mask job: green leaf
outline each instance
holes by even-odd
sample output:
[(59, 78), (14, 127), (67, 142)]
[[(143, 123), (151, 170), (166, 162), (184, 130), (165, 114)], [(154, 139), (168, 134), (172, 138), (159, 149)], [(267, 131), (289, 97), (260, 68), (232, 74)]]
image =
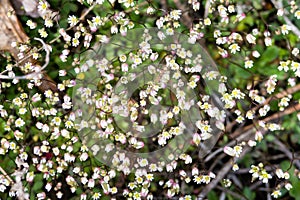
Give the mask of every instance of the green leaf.
[(253, 16), (248, 16), (245, 18), (238, 24), (237, 29), (238, 31), (242, 31), (245, 30), (249, 25), (250, 27), (254, 25), (254, 20)]
[(269, 133), (266, 137), (266, 140), (270, 142), (274, 141), (275, 137), (274, 135), (270, 134)]
[(209, 200), (218, 200), (219, 199), (217, 195), (214, 191), (210, 191), (207, 196)]
[(270, 62), (275, 60), (278, 57), (280, 49), (278, 47), (274, 46), (271, 46), (269, 47), (265, 50), (260, 58), (258, 63), (259, 63), (260, 66), (263, 66)]
[(289, 191), (290, 195), (296, 199), (296, 200), (300, 200), (300, 183), (299, 179), (292, 179), (291, 183), (292, 183), (293, 188)]
[(34, 178), (34, 183), (32, 187), (33, 188), (31, 188), (34, 193), (37, 193), (42, 189), (43, 185), (43, 175), (41, 174), (37, 174)]
[(256, 195), (256, 193), (252, 191), (247, 187), (246, 186), (243, 190), (243, 194), (247, 197), (247, 199), (251, 200), (255, 199)]
[(253, 3), (253, 7), (257, 10), (258, 10), (262, 9), (262, 5), (260, 0), (255, 0), (251, 3)]

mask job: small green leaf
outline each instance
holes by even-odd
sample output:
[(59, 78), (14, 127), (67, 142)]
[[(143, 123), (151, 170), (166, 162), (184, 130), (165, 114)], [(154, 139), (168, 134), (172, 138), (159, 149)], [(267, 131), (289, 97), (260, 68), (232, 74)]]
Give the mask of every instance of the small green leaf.
[(247, 197), (247, 199), (251, 200), (255, 199), (256, 195), (256, 193), (252, 191), (247, 187), (246, 186), (243, 190), (243, 194)]
[(217, 195), (214, 191), (210, 191), (207, 196), (209, 200), (218, 200), (219, 199)]

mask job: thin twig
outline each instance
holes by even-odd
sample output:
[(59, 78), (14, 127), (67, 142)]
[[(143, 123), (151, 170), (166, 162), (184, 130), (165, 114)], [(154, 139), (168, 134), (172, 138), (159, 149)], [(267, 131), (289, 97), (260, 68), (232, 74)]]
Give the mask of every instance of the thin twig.
[[(280, 99), (291, 94), (293, 94), (299, 91), (300, 91), (300, 84), (298, 84), (296, 85), (278, 93), (266, 99), (266, 100), (264, 103), (260, 104), (250, 110), (254, 111), (258, 110), (261, 107), (268, 104), (273, 99)], [(292, 107), (278, 114), (279, 113), (276, 113), (271, 116), (264, 119), (263, 121), (270, 121), (278, 118), (284, 115), (286, 115), (285, 112), (290, 113), (300, 109), (298, 104), (296, 107)], [(245, 127), (244, 126), (242, 131), (239, 129), (230, 135), (232, 138), (236, 138), (238, 135), (239, 134), (254, 127), (252, 123), (251, 125)], [(205, 162), (209, 161), (210, 160), (215, 157), (218, 153), (222, 152), (222, 149), (217, 149), (217, 150), (211, 153), (205, 158)], [(226, 126), (226, 131), (224, 132), (230, 132), (232, 128), (237, 122), (235, 121), (233, 121)], [(248, 135), (247, 134), (243, 134), (243, 137), (248, 137)], [(220, 133), (217, 134), (221, 134), (221, 131)]]
[[(232, 160), (229, 160), (223, 167), (216, 176), (216, 178), (214, 179), (202, 190), (197, 199), (201, 200), (205, 198), (209, 191), (216, 187), (219, 182), (220, 181), (226, 176), (231, 168), (232, 164)], [(236, 139), (228, 143), (227, 145), (230, 146), (234, 145), (237, 142), (246, 141), (253, 138), (254, 137), (253, 133), (256, 129), (254, 128), (254, 124), (248, 126), (241, 130), (237, 130), (235, 135), (238, 136)], [(265, 119), (265, 122), (276, 119), (274, 118), (276, 117), (282, 117), (282, 116), (290, 114), (296, 111), (300, 110), (300, 104), (299, 104), (294, 107), (290, 107), (284, 111), (279, 113), (276, 113)], [(245, 146), (239, 158), (243, 158), (245, 154), (249, 152), (252, 149), (248, 146)], [(267, 130), (261, 130), (262, 134), (266, 134)]]
[[(227, 161), (219, 171), (219, 172), (216, 176), (216, 178), (211, 181), (201, 192), (198, 196), (197, 199), (199, 200), (203, 200), (212, 189), (216, 187), (219, 182), (220, 181), (227, 175), (230, 170), (232, 166), (232, 160), (230, 159), (231, 160)], [(243, 151), (240, 156), (241, 159), (246, 153), (248, 153), (251, 149), (251, 148), (247, 146), (243, 149)]]
[(234, 197), (238, 198), (237, 199), (245, 200), (247, 199), (243, 196), (228, 189), (220, 186), (215, 187), (220, 190), (233, 196)]
[(274, 142), (279, 147), (278, 150), (284, 153), (291, 161), (292, 162), (293, 162), (298, 169), (299, 171), (300, 169), (300, 162), (299, 160), (295, 160), (292, 152), (290, 151), (289, 151), (288, 147), (287, 147), (279, 140), (275, 137)]
[(15, 182), (10, 178), (10, 177), (0, 165), (0, 172), (9, 180), (11, 184)]
[[(273, 99), (280, 99), (291, 94), (293, 94), (299, 91), (300, 91), (300, 84), (298, 84), (296, 85), (278, 93), (273, 96), (268, 97), (263, 103), (259, 104), (250, 110), (251, 111), (254, 113), (256, 111), (260, 108), (264, 106), (265, 105), (269, 104)], [(238, 122), (234, 121), (232, 122), (226, 126), (226, 132), (227, 132), (231, 131), (232, 127), (236, 125), (237, 123)]]
[(204, 18), (208, 18), (207, 17), (209, 13), (210, 5), (210, 0), (207, 0), (205, 6)]
[(213, 158), (215, 158), (215, 156), (219, 153), (223, 152), (223, 148), (218, 148), (217, 150), (211, 153), (205, 158), (204, 162), (207, 162)]
[[(300, 111), (300, 104), (296, 104), (298, 105), (288, 107), (288, 108), (281, 112), (275, 113), (272, 115), (261, 120), (261, 121), (265, 122), (269, 122), (282, 117), (293, 113), (299, 111)], [(245, 127), (241, 130), (242, 129), (238, 129), (233, 133), (231, 135), (232, 138), (236, 138), (238, 136), (242, 133), (244, 133), (240, 131), (245, 131), (250, 130), (255, 128), (255, 126), (256, 125), (252, 124)]]
[(267, 188), (267, 192), (266, 190), (267, 194), (267, 200), (272, 200), (272, 198), (270, 192), (270, 184), (268, 182), (265, 184)]

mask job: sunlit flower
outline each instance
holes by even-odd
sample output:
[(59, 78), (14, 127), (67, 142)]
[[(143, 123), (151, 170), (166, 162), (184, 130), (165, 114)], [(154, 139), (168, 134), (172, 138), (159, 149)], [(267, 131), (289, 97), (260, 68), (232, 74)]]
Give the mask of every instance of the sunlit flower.
[(28, 20), (26, 23), (26, 25), (30, 27), (30, 29), (35, 29), (37, 26), (37, 24), (31, 20)]
[(49, 7), (49, 6), (48, 2), (41, 0), (40, 2), (39, 0), (38, 10), (42, 12), (42, 13), (46, 13)]
[(71, 26), (75, 26), (78, 22), (79, 21), (77, 17), (74, 15), (68, 17), (68, 22), (70, 25)]
[(280, 190), (274, 190), (271, 194), (271, 196), (275, 197), (273, 198), (277, 198), (282, 195), (281, 194)]
[(18, 118), (15, 122), (15, 126), (17, 127), (21, 127), (25, 125), (25, 122), (20, 118)]
[(232, 54), (234, 54), (238, 51), (240, 51), (240, 46), (237, 44), (235, 43), (231, 45), (230, 44), (229, 49), (230, 49)]
[(294, 14), (294, 16), (298, 19), (300, 19), (300, 10), (297, 10)]
[(288, 34), (291, 29), (289, 25), (282, 25), (281, 27), (281, 31), (283, 35), (284, 35)]

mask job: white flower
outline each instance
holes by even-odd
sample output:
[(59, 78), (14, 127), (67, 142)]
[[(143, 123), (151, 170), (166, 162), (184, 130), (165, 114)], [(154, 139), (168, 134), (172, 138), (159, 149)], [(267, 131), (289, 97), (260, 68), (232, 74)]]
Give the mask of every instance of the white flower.
[(294, 16), (298, 19), (300, 19), (300, 10), (297, 10), (294, 14)]
[(287, 25), (282, 25), (281, 27), (281, 31), (283, 35), (284, 35), (288, 34), (291, 29), (291, 27)]
[(94, 179), (89, 179), (88, 183), (88, 187), (93, 188), (95, 184), (95, 183)]
[(194, 11), (196, 11), (200, 9), (200, 3), (196, 1), (197, 2), (193, 2), (192, 5)]
[(204, 25), (209, 26), (207, 25), (211, 25), (211, 20), (209, 18), (205, 18), (207, 19), (204, 19)]
[(79, 21), (77, 17), (74, 15), (68, 17), (68, 22), (70, 25), (71, 26), (75, 26), (78, 22)]
[(138, 159), (138, 162), (141, 167), (144, 167), (148, 165), (148, 160), (144, 158), (142, 159)]
[(39, 33), (42, 38), (46, 38), (48, 35), (48, 34), (45, 30), (44, 28), (38, 30)]
[(289, 183), (287, 183), (286, 182), (285, 187), (288, 191), (294, 187)]
[(292, 61), (291, 65), (291, 69), (294, 71), (300, 70), (300, 63), (298, 62), (296, 62)]
[(164, 23), (164, 19), (162, 17), (160, 18), (156, 21), (156, 25), (158, 28), (158, 29), (162, 28)]
[(235, 8), (234, 5), (229, 5), (228, 8), (228, 12), (231, 13), (235, 12)]
[(148, 12), (146, 13), (150, 15), (153, 14), (155, 10), (154, 9), (153, 7), (148, 7), (146, 12)]
[(37, 24), (31, 20), (28, 20), (26, 23), (27, 27), (28, 25), (30, 29), (35, 29), (37, 26)]
[(299, 54), (299, 49), (297, 48), (293, 48), (292, 53), (295, 57), (296, 56)]
[(53, 25), (53, 21), (50, 19), (46, 19), (44, 23), (44, 25), (48, 28), (52, 27)]
[(73, 38), (72, 41), (72, 46), (77, 47), (79, 44), (80, 43), (78, 38)]
[(223, 150), (225, 154), (226, 153), (228, 155), (233, 156), (231, 157), (235, 156), (235, 152), (234, 149), (228, 146), (225, 146)]
[(277, 197), (281, 196), (281, 194), (280, 190), (276, 190), (272, 192), (271, 196), (275, 197), (273, 198), (279, 198)]
[(279, 72), (280, 71), (284, 70), (286, 73), (289, 69), (290, 60), (289, 62), (289, 60), (287, 61), (280, 61), (280, 65), (278, 67)]
[(232, 54), (234, 54), (238, 51), (240, 51), (240, 48), (238, 44), (235, 43), (231, 45), (230, 44), (229, 49), (230, 49)]
[(228, 14), (227, 13), (227, 8), (222, 5), (219, 5), (218, 7), (218, 11), (220, 15), (222, 18), (226, 18)]
[(277, 15), (279, 16), (283, 16), (284, 12), (284, 10), (285, 9), (281, 8), (277, 10)]
[(111, 33), (113, 34), (118, 33), (118, 27), (115, 25), (111, 27)]
[(41, 200), (46, 198), (46, 196), (45, 192), (40, 192), (42, 193), (38, 193), (37, 196), (38, 200)]
[(46, 13), (49, 7), (49, 6), (48, 2), (44, 1), (39, 1), (38, 10), (42, 13)]
[(228, 155), (232, 156), (239, 157), (242, 151), (242, 146), (238, 145), (234, 146), (233, 148), (228, 146), (225, 146), (223, 150), (225, 154), (226, 153)]
[(252, 60), (249, 60), (245, 61), (245, 66), (244, 64), (245, 68), (252, 68), (253, 66), (253, 61)]
[(252, 52), (252, 54), (255, 58), (259, 58), (260, 57), (260, 53), (259, 52), (255, 50), (255, 51)]
[(214, 34), (214, 38), (217, 38), (221, 36), (221, 31), (219, 30), (215, 30), (213, 34)]
[(275, 172), (278, 178), (284, 178), (284, 174), (282, 170), (283, 169), (276, 169), (276, 171)]
[(239, 166), (236, 164), (235, 164), (232, 166), (232, 170), (235, 171), (239, 170)]
[(269, 174), (264, 170), (263, 170), (259, 176), (259, 180), (262, 180), (263, 183), (268, 183), (268, 179), (271, 179), (273, 177)]
[(96, 3), (101, 5), (102, 3), (103, 5), (104, 0), (96, 0)]
[(252, 44), (256, 44), (256, 40), (255, 42), (256, 38), (251, 34), (247, 34), (246, 38), (249, 43)]
[(174, 10), (170, 12), (170, 17), (174, 19), (175, 20), (179, 20), (180, 18), (181, 13), (182, 15), (182, 11), (180, 10)]
[(223, 179), (224, 186), (226, 187), (230, 187), (232, 184), (231, 180), (229, 179)]
[(21, 127), (26, 124), (25, 123), (21, 118), (20, 118), (18, 118), (15, 122), (15, 126), (17, 127)]
[(124, 54), (120, 56), (119, 59), (121, 62), (126, 62), (127, 59), (126, 54), (125, 56)]
[(270, 37), (266, 37), (264, 40), (266, 46), (271, 46), (272, 44), (272, 39)]

